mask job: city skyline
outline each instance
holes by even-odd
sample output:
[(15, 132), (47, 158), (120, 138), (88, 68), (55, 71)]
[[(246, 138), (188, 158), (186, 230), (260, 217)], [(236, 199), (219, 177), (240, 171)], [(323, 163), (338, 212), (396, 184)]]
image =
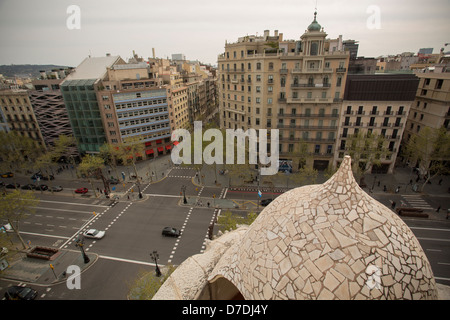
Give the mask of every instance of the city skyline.
[[(88, 56), (119, 55), (126, 60), (131, 57), (133, 50), (145, 59), (153, 56), (152, 47), (159, 58), (170, 58), (172, 54), (181, 53), (189, 60), (196, 60), (213, 65), (217, 65), (217, 56), (224, 52), (225, 42), (235, 42), (240, 37), (247, 35), (262, 35), (265, 30), (277, 30), (284, 35), (284, 39), (298, 40), (312, 20), (317, 5), (317, 20), (331, 39), (342, 35), (344, 40), (349, 39), (359, 41), (358, 56), (374, 57), (405, 52), (417, 52), (421, 48), (429, 47), (434, 49), (433, 53), (437, 53), (450, 39), (445, 36), (450, 27), (446, 14), (450, 8), (450, 2), (438, 0), (432, 1), (433, 5), (424, 6), (420, 1), (398, 1), (394, 3), (383, 0), (377, 1), (320, 1), (310, 0), (301, 4), (288, 0), (280, 2), (258, 1), (238, 2), (234, 0), (219, 4), (202, 0), (196, 0), (190, 3), (175, 1), (170, 4), (144, 1), (129, 1), (125, 3), (100, 1), (92, 2), (83, 1), (33, 2), (17, 1), (1, 0), (0, 5), (0, 25), (3, 32), (0, 36), (3, 49), (0, 64), (52, 64), (77, 66)], [(80, 8), (79, 29), (68, 29), (73, 12), (68, 9), (72, 4)]]

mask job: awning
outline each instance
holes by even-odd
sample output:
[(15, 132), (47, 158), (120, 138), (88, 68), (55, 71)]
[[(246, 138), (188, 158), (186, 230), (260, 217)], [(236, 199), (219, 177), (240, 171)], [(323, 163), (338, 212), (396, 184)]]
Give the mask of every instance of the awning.
[(170, 145), (166, 145), (166, 149), (169, 150), (173, 147)]
[(158, 144), (161, 144), (162, 142), (162, 140), (156, 140), (157, 145)]
[(173, 145), (175, 145), (175, 146), (179, 144), (179, 141), (175, 141), (174, 140)]
[(152, 143), (153, 142), (145, 142), (145, 146), (150, 146)]
[(159, 147), (157, 148), (159, 152), (163, 152), (164, 148), (163, 147)]
[(152, 149), (148, 149), (150, 150), (146, 150), (146, 154), (149, 155), (154, 153), (154, 150)]

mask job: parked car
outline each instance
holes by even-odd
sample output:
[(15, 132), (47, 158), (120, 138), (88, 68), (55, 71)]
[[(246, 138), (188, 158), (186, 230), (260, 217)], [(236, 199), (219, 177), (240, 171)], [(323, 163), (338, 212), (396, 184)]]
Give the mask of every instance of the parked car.
[(13, 232), (13, 230), (11, 224), (8, 223), (0, 227), (0, 232)]
[(87, 188), (81, 187), (83, 188), (77, 188), (75, 191), (75, 193), (84, 194), (88, 192), (88, 188)]
[(181, 234), (180, 230), (177, 229), (172, 227), (165, 227), (162, 231), (162, 235), (164, 236), (179, 237)]
[(50, 188), (46, 185), (44, 184), (40, 184), (42, 185), (36, 186), (36, 190), (40, 190), (45, 191), (49, 189)]
[(59, 192), (63, 190), (63, 187), (59, 186), (52, 186), (52, 187), (48, 189), (48, 191)]
[(52, 175), (43, 175), (42, 173), (38, 172), (31, 176), (32, 181), (33, 180), (37, 180), (38, 177), (41, 180), (54, 180), (54, 176)]
[(9, 189), (16, 189), (20, 188), (20, 184), (19, 183), (13, 184), (15, 183), (10, 183), (9, 185), (8, 183), (5, 187)]
[(263, 199), (265, 200), (261, 200), (261, 204), (262, 206), (266, 206), (270, 204), (273, 200), (274, 199)]
[(87, 238), (100, 239), (104, 237), (105, 233), (105, 231), (100, 231), (96, 229), (89, 229), (83, 233), (83, 236)]
[(26, 190), (35, 190), (36, 188), (37, 187), (33, 184), (25, 184), (27, 185), (23, 185), (21, 188), (21, 189)]
[(108, 179), (107, 182), (110, 184), (118, 184), (119, 182), (119, 180), (114, 178), (110, 178), (112, 179)]
[(1, 176), (3, 178), (9, 178), (14, 176), (14, 173), (10, 172), (5, 172), (7, 173), (2, 173)]
[(29, 287), (25, 286), (26, 287), (18, 286), (11, 286), (13, 287), (9, 287), (5, 293), (5, 299), (8, 300), (34, 300), (37, 296), (37, 291)]

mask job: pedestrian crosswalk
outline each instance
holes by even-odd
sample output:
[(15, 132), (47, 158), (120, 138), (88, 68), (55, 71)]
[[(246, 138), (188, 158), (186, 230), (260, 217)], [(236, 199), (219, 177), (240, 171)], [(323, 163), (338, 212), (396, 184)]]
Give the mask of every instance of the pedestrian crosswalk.
[(412, 207), (427, 210), (433, 210), (433, 206), (432, 208), (420, 195), (416, 195), (412, 194), (414, 195), (402, 195), (402, 198), (406, 201), (406, 205)]

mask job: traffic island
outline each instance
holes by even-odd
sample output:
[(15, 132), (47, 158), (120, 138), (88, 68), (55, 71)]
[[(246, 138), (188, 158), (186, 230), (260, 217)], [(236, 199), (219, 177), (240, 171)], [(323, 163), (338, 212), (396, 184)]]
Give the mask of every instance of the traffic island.
[(61, 253), (59, 249), (47, 247), (37, 246), (36, 246), (26, 253), (27, 258), (33, 258), (52, 261), (53, 260), (58, 257)]

